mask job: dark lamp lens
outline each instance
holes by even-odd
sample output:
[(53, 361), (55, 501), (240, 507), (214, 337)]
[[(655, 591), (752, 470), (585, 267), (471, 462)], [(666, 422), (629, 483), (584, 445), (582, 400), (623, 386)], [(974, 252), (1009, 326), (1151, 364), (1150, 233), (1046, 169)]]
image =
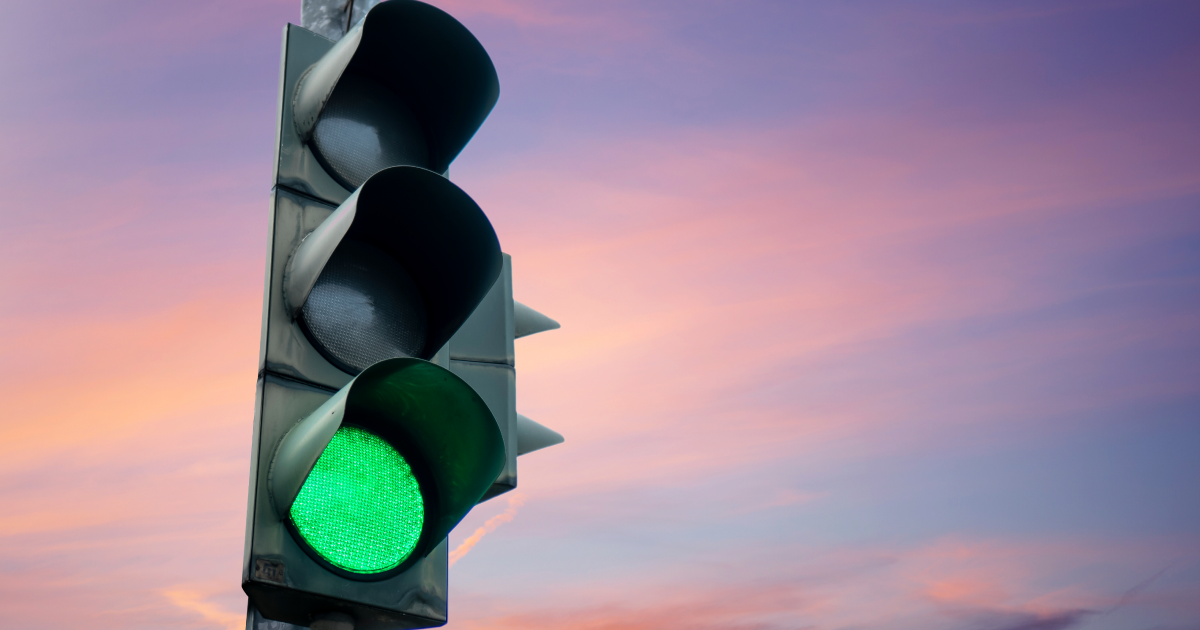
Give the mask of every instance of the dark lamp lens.
[(373, 246), (355, 240), (347, 240), (340, 244), (325, 266), (301, 310), (302, 324), (310, 339), (323, 355), (345, 372), (356, 374), (382, 359), (419, 356), (426, 343), (427, 321), (425, 306), (418, 288), (405, 270), (395, 259)]
[(335, 180), (349, 190), (357, 189), (372, 175), (387, 167), (403, 165), (429, 167), (430, 157), (424, 131), (416, 117), (402, 99), (390, 90), (372, 81), (353, 75), (344, 75), (339, 81), (313, 129), (313, 150), (318, 159)]

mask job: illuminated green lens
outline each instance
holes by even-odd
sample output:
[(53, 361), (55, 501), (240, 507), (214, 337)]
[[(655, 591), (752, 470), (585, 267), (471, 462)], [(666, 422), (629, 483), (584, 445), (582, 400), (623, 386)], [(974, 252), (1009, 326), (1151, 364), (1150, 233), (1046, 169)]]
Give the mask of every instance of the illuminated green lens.
[(368, 574), (386, 571), (403, 563), (416, 547), (422, 529), (424, 514), (422, 495), (408, 463), (390, 444), (370, 432), (354, 427), (342, 427), (336, 433), (321, 455), (298, 494), (290, 510), (290, 516), (297, 530), (307, 543), (331, 564), (351, 572)]

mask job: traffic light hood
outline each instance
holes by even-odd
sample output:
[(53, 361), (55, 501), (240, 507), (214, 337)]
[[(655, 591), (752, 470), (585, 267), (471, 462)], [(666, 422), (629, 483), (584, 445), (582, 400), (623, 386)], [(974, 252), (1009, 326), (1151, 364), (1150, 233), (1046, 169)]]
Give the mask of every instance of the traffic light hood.
[(301, 242), (288, 263), (282, 285), (287, 312), (298, 321), (313, 345), (332, 363), (351, 375), (381, 359), (406, 356), (429, 359), (444, 345), (470, 315), (498, 278), (504, 263), (497, 238), (485, 214), (468, 195), (444, 177), (421, 168), (405, 166), (386, 169), (374, 175)]
[(361, 579), (377, 579), (399, 572), (433, 549), (482, 497), (502, 469), (505, 461), (504, 443), (492, 413), (474, 390), (451, 372), (432, 363), (413, 359), (390, 359), (371, 366), (293, 428), (284, 436), (275, 452), (269, 475), (269, 492), (276, 511), (310, 554), (324, 562), (332, 562), (312, 548), (291, 521), (292, 506), (320, 458), (339, 430), (349, 427), (380, 437), (404, 457), (417, 480), (424, 503), (424, 517), (417, 546), (401, 564), (376, 575), (349, 575)]
[(443, 174), (490, 113), (499, 96), (499, 82), (493, 63), (481, 44), (462, 24), (441, 10), (414, 0), (388, 0), (377, 5), (300, 78), (293, 96), (292, 106), (297, 134), (329, 172), (347, 191), (359, 187), (372, 173), (389, 165), (416, 165)]

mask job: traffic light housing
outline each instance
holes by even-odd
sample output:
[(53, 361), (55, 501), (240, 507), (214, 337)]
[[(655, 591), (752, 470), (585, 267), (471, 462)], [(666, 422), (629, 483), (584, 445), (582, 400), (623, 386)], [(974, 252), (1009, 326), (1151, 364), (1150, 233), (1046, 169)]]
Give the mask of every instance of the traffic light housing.
[(505, 274), (506, 263), (490, 221), (474, 201), (445, 177), (449, 165), (488, 115), (498, 96), (498, 79), (486, 52), (465, 27), (440, 10), (413, 0), (390, 0), (376, 6), (337, 43), (290, 24), (285, 28), (274, 180), (242, 584), (256, 617), (305, 626), (320, 616), (344, 615), (360, 630), (441, 626), (447, 620), (447, 533), (479, 501), (490, 495), (515, 454), (516, 422), (450, 369), (449, 342)]
[[(445, 621), (445, 536), (478, 501), (504, 466), (505, 448), (493, 415), (472, 388), (445, 369), (418, 359), (396, 358), (374, 364), (298, 422), (263, 425), (276, 447), (259, 466), (268, 470), (260, 501), (274, 510), (260, 519), (260, 539), (253, 549), (255, 577), (242, 585), (262, 617), (307, 626), (316, 615), (334, 612), (351, 615), (358, 628), (409, 628), (439, 625)], [(280, 383), (268, 383), (265, 393), (283, 403), (313, 404), (317, 396), (298, 395)]]
[[(391, 302), (394, 320), (421, 319), (422, 309), (404, 309), (405, 296), (416, 294), (430, 307), (425, 341), (400, 333), (391, 340), (399, 355), (430, 359), (470, 314), (501, 272), (502, 260), (490, 223), (470, 198), (441, 175), (495, 105), (499, 91), (495, 69), (481, 45), (468, 30), (444, 12), (415, 0), (390, 0), (377, 5), (337, 43), (294, 25), (285, 26), (271, 222), (271, 247), (261, 349), (263, 370), (334, 389), (344, 386), (357, 371), (390, 353), (376, 350), (373, 356), (350, 357), (338, 350), (347, 340), (334, 338), (346, 319), (310, 312), (337, 305), (322, 299), (338, 271), (374, 263), (389, 265), (376, 251), (359, 251), (354, 243), (391, 238), (385, 245), (411, 274), (377, 274), (404, 278), (372, 304), (379, 307)], [(430, 147), (423, 161), (397, 148), (414, 145)], [(305, 302), (315, 287), (317, 300)], [(343, 316), (354, 310), (342, 302)], [(393, 125), (390, 115), (408, 122)], [(344, 167), (364, 157), (358, 167)], [(345, 337), (365, 340), (344, 330)]]
[(449, 340), (492, 287), (501, 272), (502, 260), (497, 237), (483, 212), (471, 198), (444, 177), (418, 167), (398, 166), (378, 171), (299, 243), (287, 262), (282, 277), (283, 306), (313, 346), (331, 364), (347, 374), (356, 374), (379, 360), (403, 356), (430, 359)]
[(281, 100), (275, 184), (337, 205), (373, 174), (387, 166), (414, 165), (443, 174), (489, 114), (499, 97), (499, 81), (493, 64), (479, 41), (454, 18), (434, 7), (414, 0), (389, 0), (374, 7), (336, 43), (291, 24), (285, 30), (285, 58), (281, 75)]

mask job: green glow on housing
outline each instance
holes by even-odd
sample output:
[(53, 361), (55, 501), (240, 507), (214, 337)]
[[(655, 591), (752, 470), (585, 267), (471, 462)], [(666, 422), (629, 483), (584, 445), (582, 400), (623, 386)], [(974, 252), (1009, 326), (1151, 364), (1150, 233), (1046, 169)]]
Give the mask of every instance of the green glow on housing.
[(335, 566), (354, 573), (371, 574), (390, 570), (405, 561), (417, 546), (424, 521), (424, 506), (421, 491), (408, 463), (392, 446), (378, 436), (365, 430), (347, 426), (339, 429), (328, 444), (301, 488), (290, 509), (291, 520), (302, 537), (322, 557)]

